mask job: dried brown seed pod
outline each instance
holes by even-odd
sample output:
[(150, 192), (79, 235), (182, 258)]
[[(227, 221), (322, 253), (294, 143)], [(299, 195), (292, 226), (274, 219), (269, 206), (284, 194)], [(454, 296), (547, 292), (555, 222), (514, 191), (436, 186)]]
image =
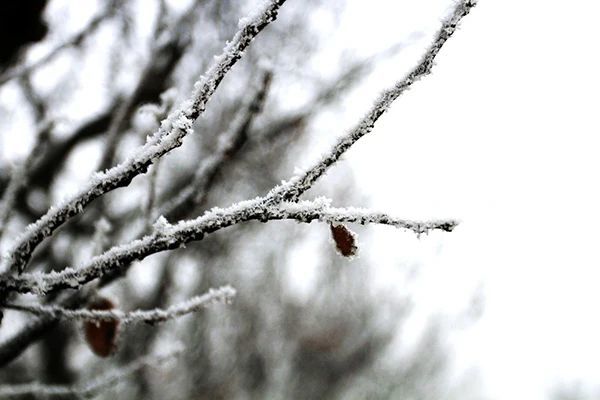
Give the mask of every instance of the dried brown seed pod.
[(357, 235), (353, 232), (343, 225), (338, 225), (330, 224), (331, 233), (337, 249), (339, 253), (345, 257), (351, 257), (356, 255), (358, 248), (356, 243), (357, 241)]
[[(88, 321), (84, 323), (85, 338), (91, 350), (97, 355), (101, 357), (107, 357), (114, 353), (116, 349), (116, 344), (119, 331), (120, 321), (115, 319), (116, 320), (104, 321)], [(115, 304), (109, 299), (104, 297), (97, 297), (88, 307), (89, 310), (110, 310), (115, 308)]]

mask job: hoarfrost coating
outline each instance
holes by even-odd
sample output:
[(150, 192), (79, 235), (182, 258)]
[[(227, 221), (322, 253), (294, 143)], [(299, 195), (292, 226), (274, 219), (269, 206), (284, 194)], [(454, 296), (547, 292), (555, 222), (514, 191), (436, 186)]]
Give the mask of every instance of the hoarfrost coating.
[(215, 289), (211, 289), (203, 295), (193, 297), (181, 303), (172, 306), (166, 309), (140, 310), (126, 312), (119, 310), (97, 310), (81, 309), (75, 310), (67, 309), (63, 307), (53, 306), (10, 304), (5, 305), (6, 308), (29, 313), (53, 319), (64, 319), (90, 321), (94, 322), (118, 320), (120, 323), (125, 325), (138, 322), (153, 323), (163, 322), (180, 317), (187, 314), (195, 312), (216, 303), (230, 303), (236, 295), (236, 291), (230, 286), (225, 286)]

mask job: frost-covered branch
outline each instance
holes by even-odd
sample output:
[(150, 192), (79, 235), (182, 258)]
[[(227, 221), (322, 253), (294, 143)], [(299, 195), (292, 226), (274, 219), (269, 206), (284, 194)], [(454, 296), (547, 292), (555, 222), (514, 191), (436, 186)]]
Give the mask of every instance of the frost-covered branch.
[(6, 308), (25, 312), (52, 319), (61, 319), (92, 321), (96, 322), (117, 320), (123, 325), (140, 322), (153, 323), (165, 322), (200, 310), (216, 303), (230, 303), (236, 295), (235, 289), (230, 286), (225, 286), (215, 289), (211, 289), (206, 293), (202, 295), (193, 297), (184, 302), (177, 304), (166, 309), (140, 310), (126, 312), (119, 310), (98, 310), (80, 309), (74, 310), (57, 306), (10, 304), (3, 306)]
[(437, 55), (445, 43), (456, 30), (461, 19), (469, 13), (472, 7), (476, 4), (476, 0), (461, 0), (457, 5), (451, 15), (443, 24), (431, 45), (418, 64), (408, 75), (382, 94), (368, 113), (347, 135), (342, 137), (329, 153), (328, 153), (313, 166), (305, 171), (301, 176), (295, 177), (287, 185), (283, 185), (273, 192), (273, 198), (268, 202), (276, 202), (286, 200), (295, 200), (310, 188), (316, 180), (320, 178), (349, 148), (361, 138), (372, 130), (379, 117), (388, 110), (394, 101), (417, 81), (430, 73)]
[(383, 214), (357, 209), (334, 208), (329, 206), (329, 202), (322, 199), (297, 203), (289, 202), (268, 205), (265, 198), (260, 198), (239, 202), (227, 208), (214, 208), (196, 219), (183, 221), (171, 226), (163, 217), (154, 225), (154, 232), (142, 238), (120, 246), (116, 246), (97, 256), (78, 268), (67, 268), (57, 272), (24, 274), (20, 276), (0, 278), (0, 289), (10, 292), (31, 293), (42, 295), (58, 289), (77, 288), (93, 280), (119, 270), (135, 260), (141, 260), (148, 256), (163, 251), (183, 247), (189, 242), (201, 240), (205, 235), (242, 222), (254, 220), (265, 222), (272, 220), (291, 219), (307, 223), (316, 220), (331, 222), (381, 223), (411, 230), (418, 234), (434, 229), (450, 231), (456, 226), (457, 222), (452, 220), (447, 221), (417, 222), (398, 219)]
[(192, 124), (205, 109), (207, 103), (224, 77), (241, 56), (252, 40), (271, 22), (276, 19), (279, 8), (286, 0), (271, 0), (259, 14), (252, 18), (240, 21), (240, 29), (225, 47), (223, 53), (217, 57), (205, 75), (196, 82), (192, 95), (182, 106), (171, 113), (162, 123), (158, 131), (129, 159), (105, 172), (98, 172), (92, 178), (79, 192), (57, 206), (51, 208), (45, 215), (29, 226), (17, 240), (9, 254), (8, 268), (12, 271), (21, 273), (29, 261), (34, 250), (43, 240), (69, 219), (81, 213), (86, 206), (97, 198), (117, 188), (129, 185), (132, 179), (138, 175), (144, 173), (153, 162), (181, 144), (184, 137), (192, 131)]
[(320, 198), (314, 201), (286, 202), (281, 203), (278, 207), (268, 207), (266, 213), (268, 220), (285, 219), (292, 219), (300, 222), (309, 223), (314, 220), (332, 223), (340, 223), (344, 222), (353, 223), (364, 225), (373, 223), (393, 226), (397, 228), (410, 230), (419, 235), (426, 233), (433, 230), (440, 230), (450, 232), (458, 225), (458, 221), (452, 220), (411, 221), (390, 216), (384, 213), (362, 208), (351, 207), (343, 208), (331, 207), (328, 199)]
[(148, 366), (157, 366), (180, 355), (184, 351), (180, 348), (179, 348), (160, 354), (151, 355), (140, 358), (123, 367), (112, 370), (97, 378), (81, 384), (71, 386), (57, 385), (47, 385), (38, 383), (34, 383), (7, 385), (0, 385), (0, 398), (6, 398), (19, 397), (29, 395), (37, 396), (60, 397), (68, 395), (73, 395), (83, 397), (89, 397), (94, 395), (103, 390), (124, 380), (125, 377)]

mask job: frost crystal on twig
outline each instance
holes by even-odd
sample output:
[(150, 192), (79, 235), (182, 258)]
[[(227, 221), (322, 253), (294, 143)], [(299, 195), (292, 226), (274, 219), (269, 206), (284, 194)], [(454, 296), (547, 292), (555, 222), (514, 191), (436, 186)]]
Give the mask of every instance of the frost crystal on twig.
[(126, 312), (109, 307), (73, 310), (55, 306), (7, 304), (6, 308), (30, 313), (36, 315), (56, 319), (60, 319), (81, 320), (91, 322), (116, 321), (124, 325), (141, 322), (152, 323), (159, 323), (168, 321), (195, 312), (197, 312), (213, 304), (219, 303), (230, 304), (237, 293), (232, 286), (224, 286), (216, 289), (211, 289), (206, 293), (202, 295), (193, 297), (181, 303), (172, 306), (166, 309), (140, 310)]

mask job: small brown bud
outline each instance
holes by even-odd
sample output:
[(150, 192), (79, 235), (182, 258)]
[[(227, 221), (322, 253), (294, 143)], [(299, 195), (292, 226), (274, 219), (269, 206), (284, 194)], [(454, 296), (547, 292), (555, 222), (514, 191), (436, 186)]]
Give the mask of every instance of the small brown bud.
[[(101, 357), (107, 357), (113, 354), (116, 349), (116, 344), (119, 331), (120, 321), (115, 319), (116, 320), (104, 321), (88, 321), (84, 323), (85, 338), (91, 350), (97, 355)], [(116, 307), (115, 305), (109, 298), (99, 297), (87, 307), (91, 310), (110, 310)]]
[(336, 245), (338, 252), (345, 257), (351, 257), (356, 255), (358, 249), (356, 243), (357, 235), (353, 232), (343, 225), (338, 225), (330, 224), (331, 231), (333, 239)]

